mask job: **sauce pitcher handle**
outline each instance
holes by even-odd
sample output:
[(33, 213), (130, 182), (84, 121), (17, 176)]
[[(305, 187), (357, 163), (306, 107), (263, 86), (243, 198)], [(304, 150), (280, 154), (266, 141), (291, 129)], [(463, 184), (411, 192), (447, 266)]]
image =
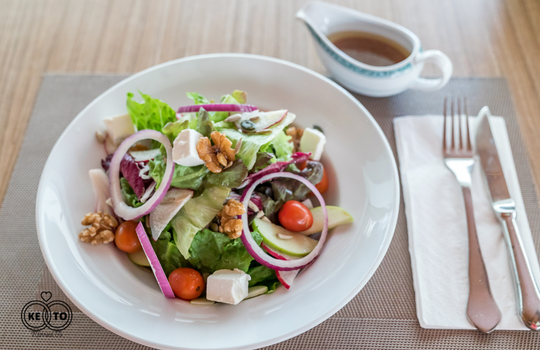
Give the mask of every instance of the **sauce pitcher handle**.
[(437, 66), (440, 69), (442, 77), (438, 78), (426, 78), (418, 77), (414, 82), (410, 88), (415, 90), (426, 91), (432, 91), (440, 89), (446, 85), (452, 75), (453, 67), (451, 60), (443, 52), (436, 50), (429, 50), (424, 52), (420, 52), (414, 59), (413, 65), (424, 63), (431, 63)]

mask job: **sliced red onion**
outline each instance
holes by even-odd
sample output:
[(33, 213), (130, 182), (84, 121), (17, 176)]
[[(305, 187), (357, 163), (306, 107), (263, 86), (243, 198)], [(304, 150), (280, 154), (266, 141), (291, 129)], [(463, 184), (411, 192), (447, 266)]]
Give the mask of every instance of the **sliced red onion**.
[[(115, 214), (126, 220), (130, 220), (137, 219), (152, 212), (159, 204), (165, 195), (170, 186), (173, 177), (174, 169), (174, 163), (172, 159), (172, 148), (169, 140), (166, 136), (159, 132), (154, 130), (142, 130), (125, 139), (118, 148), (111, 161), (109, 172), (110, 190)], [(162, 181), (159, 187), (151, 198), (143, 205), (137, 208), (130, 207), (124, 202), (120, 185), (120, 164), (124, 156), (132, 145), (142, 140), (151, 139), (161, 143), (165, 148), (167, 156), (166, 163), (166, 167)]]
[(255, 241), (250, 234), (247, 212), (242, 215), (243, 227), (243, 232), (241, 236), (241, 240), (248, 251), (257, 262), (269, 268), (280, 271), (288, 271), (300, 269), (310, 264), (319, 254), (326, 239), (328, 231), (328, 214), (324, 199), (315, 186), (308, 180), (298, 175), (286, 172), (279, 172), (266, 175), (252, 183), (243, 193), (241, 199), (245, 208), (247, 207), (252, 194), (257, 185), (263, 182), (279, 177), (291, 178), (301, 182), (307, 186), (319, 200), (322, 209), (323, 217), (323, 229), (318, 243), (312, 251), (308, 255), (297, 260), (286, 261), (277, 259), (268, 255)]
[(155, 149), (154, 149), (142, 151), (134, 151), (130, 152), (131, 155), (136, 162), (147, 161), (154, 159), (156, 156), (161, 155), (161, 152), (159, 148)]
[(136, 232), (138, 237), (140, 241), (144, 252), (150, 264), (150, 266), (154, 274), (160, 288), (163, 294), (168, 298), (175, 298), (174, 293), (169, 283), (167, 278), (148, 237), (145, 231), (143, 224), (139, 222), (136, 228)]
[(156, 183), (154, 180), (151, 184), (146, 190), (144, 194), (140, 199), (141, 203), (145, 203), (150, 197), (155, 188), (156, 184)]
[(139, 169), (140, 167), (139, 173), (139, 177), (143, 179), (143, 180), (147, 180), (152, 178), (149, 174), (150, 168), (147, 162), (146, 164), (142, 163), (138, 163)]
[(96, 202), (96, 212), (100, 212), (111, 215), (111, 216), (115, 216), (112, 207), (105, 202), (110, 198), (109, 183), (109, 179), (103, 169), (92, 169), (89, 171), (89, 175), (92, 185)]
[(176, 113), (189, 113), (198, 112), (202, 108), (209, 112), (251, 112), (257, 110), (257, 107), (251, 105), (243, 104), (202, 104), (198, 105), (195, 105), (180, 107)]
[(258, 207), (259, 211), (262, 210), (263, 210), (263, 206), (261, 197), (259, 195), (255, 194), (251, 197), (251, 201)]
[[(300, 271), (300, 269), (295, 270), (287, 271), (276, 271), (276, 275), (278, 279), (283, 285), (286, 289), (290, 289), (294, 280)], [(264, 243), (260, 245), (271, 255), (280, 260), (296, 260), (300, 258), (294, 257), (284, 254), (273, 249), (267, 246)]]
[(240, 189), (247, 186), (251, 183), (264, 176), (268, 174), (284, 171), (288, 165), (301, 163), (309, 159), (312, 153), (307, 153), (297, 152), (292, 155), (292, 159), (289, 161), (283, 161), (274, 163), (259, 171), (255, 173), (249, 175), (239, 187), (236, 188)]

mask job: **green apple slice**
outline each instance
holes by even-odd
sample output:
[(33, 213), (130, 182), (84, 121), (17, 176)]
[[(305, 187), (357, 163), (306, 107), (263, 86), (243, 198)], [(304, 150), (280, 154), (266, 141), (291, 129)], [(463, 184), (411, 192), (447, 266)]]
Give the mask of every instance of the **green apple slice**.
[(127, 253), (128, 257), (133, 263), (137, 265), (146, 267), (150, 267), (150, 264), (143, 250), (141, 250), (135, 253)]
[[(341, 225), (353, 222), (352, 216), (342, 208), (335, 206), (326, 206), (328, 214), (328, 221), (329, 219), (328, 228), (329, 230)], [(323, 216), (321, 207), (317, 207), (310, 210), (313, 216), (313, 225), (307, 231), (298, 232), (303, 235), (310, 235), (316, 233), (321, 232), (323, 228)]]
[(292, 232), (280, 226), (255, 218), (254, 223), (261, 234), (265, 243), (272, 248), (289, 255), (297, 257), (302, 257), (308, 255), (315, 247), (318, 243), (318, 241), (297, 233)]
[(256, 297), (264, 294), (268, 291), (268, 287), (266, 286), (258, 285), (260, 286), (255, 286), (248, 288), (248, 294), (245, 299), (248, 299)]

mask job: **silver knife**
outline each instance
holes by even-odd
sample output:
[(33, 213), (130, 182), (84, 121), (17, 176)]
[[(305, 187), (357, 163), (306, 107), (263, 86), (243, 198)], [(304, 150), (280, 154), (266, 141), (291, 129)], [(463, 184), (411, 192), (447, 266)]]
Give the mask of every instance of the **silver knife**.
[(476, 137), (476, 146), (482, 167), (487, 186), (489, 190), (492, 205), (504, 228), (504, 235), (508, 246), (514, 273), (519, 314), (527, 327), (533, 330), (540, 330), (540, 295), (539, 288), (531, 269), (531, 262), (528, 258), (516, 223), (517, 213), (515, 203), (510, 195), (492, 133), (490, 123), (491, 114), (488, 107), (484, 107), (478, 115), (485, 115), (480, 122)]

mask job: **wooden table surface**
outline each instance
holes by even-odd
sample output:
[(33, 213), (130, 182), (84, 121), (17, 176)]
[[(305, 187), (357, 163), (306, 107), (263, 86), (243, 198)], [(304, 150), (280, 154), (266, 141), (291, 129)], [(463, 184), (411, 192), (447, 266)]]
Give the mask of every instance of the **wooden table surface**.
[[(4, 197), (44, 72), (103, 73), (133, 73), (162, 62), (186, 56), (219, 52), (241, 52), (271, 56), (294, 62), (319, 72), (325, 72), (315, 53), (313, 42), (306, 29), (293, 15), (306, 0), (27, 0), (0, 0), (0, 199)], [(333, 2), (394, 21), (407, 27), (419, 36), (425, 49), (438, 49), (446, 53), (454, 63), (454, 77), (506, 77), (509, 82), (525, 143), (528, 149), (536, 183), (540, 182), (540, 0), (340, 0)]]

